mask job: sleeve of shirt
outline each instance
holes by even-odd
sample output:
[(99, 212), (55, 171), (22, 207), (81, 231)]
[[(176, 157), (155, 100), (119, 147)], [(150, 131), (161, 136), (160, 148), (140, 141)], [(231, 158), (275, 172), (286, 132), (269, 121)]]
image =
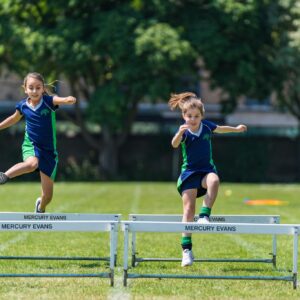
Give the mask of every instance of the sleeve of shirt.
[(22, 108), (23, 101), (22, 103), (22, 101), (18, 103), (17, 103), (15, 107), (15, 109), (19, 111), (21, 115), (23, 115)]
[(217, 124), (216, 124), (213, 122), (206, 120), (202, 121), (204, 122), (204, 124), (208, 126), (212, 132), (217, 128)]
[(55, 110), (59, 108), (59, 106), (58, 105), (54, 105), (53, 102), (53, 96), (45, 95), (44, 94), (43, 99), (48, 106), (53, 110)]

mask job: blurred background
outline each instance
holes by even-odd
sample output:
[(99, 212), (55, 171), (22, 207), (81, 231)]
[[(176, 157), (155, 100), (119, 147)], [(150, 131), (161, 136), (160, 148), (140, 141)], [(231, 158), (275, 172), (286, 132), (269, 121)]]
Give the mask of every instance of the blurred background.
[[(57, 181), (97, 181), (102, 180), (175, 181), (179, 175), (181, 160), (180, 150), (171, 149), (171, 139), (181, 122), (180, 111), (171, 112), (167, 105), (170, 94), (186, 91), (193, 91), (205, 102), (206, 118), (219, 124), (236, 125), (242, 123), (248, 125), (248, 132), (244, 134), (215, 135), (213, 139), (214, 160), (222, 181), (233, 182), (299, 182), (300, 175), (300, 1), (248, 0), (239, 1), (227, 0), (117, 0), (86, 1), (78, 0), (41, 0), (37, 1), (1, 0), (0, 5), (0, 120), (14, 113), (16, 103), (25, 96), (22, 87), (23, 79), (27, 73), (35, 71), (41, 73), (48, 83), (55, 81), (55, 92), (61, 96), (73, 95), (79, 100), (75, 106), (61, 107), (57, 112), (57, 132), (60, 163), (57, 177)], [(0, 170), (3, 171), (22, 159), (21, 148), (24, 132), (24, 122), (0, 132)], [(38, 180), (38, 174), (24, 175), (16, 180)]]

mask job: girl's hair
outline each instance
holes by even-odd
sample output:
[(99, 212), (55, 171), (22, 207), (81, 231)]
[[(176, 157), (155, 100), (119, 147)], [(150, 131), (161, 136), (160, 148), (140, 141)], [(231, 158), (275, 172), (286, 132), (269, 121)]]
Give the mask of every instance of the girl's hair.
[(41, 82), (42, 82), (44, 89), (44, 95), (52, 95), (48, 87), (46, 86), (52, 86), (52, 84), (46, 84), (44, 79), (42, 75), (39, 73), (35, 72), (31, 72), (26, 75), (23, 82), (23, 88), (26, 88), (27, 82), (29, 78), (33, 78)]
[(185, 93), (175, 94), (171, 94), (171, 98), (170, 98), (168, 103), (172, 111), (173, 110), (177, 108), (179, 108), (182, 112), (184, 115), (188, 109), (192, 109), (195, 108), (199, 109), (200, 112), (203, 117), (204, 113), (204, 106), (200, 98), (197, 97), (196, 94), (189, 92), (183, 92)]

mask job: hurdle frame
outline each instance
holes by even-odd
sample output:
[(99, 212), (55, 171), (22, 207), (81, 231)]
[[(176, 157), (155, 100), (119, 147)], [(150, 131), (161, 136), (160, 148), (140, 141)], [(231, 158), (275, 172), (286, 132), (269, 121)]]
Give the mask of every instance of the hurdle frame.
[[(152, 278), (195, 279), (217, 279), (240, 280), (267, 280), (290, 281), (293, 283), (293, 288), (297, 289), (297, 273), (298, 251), (298, 246), (299, 224), (263, 224), (241, 223), (220, 223), (198, 224), (187, 222), (162, 222), (140, 221), (122, 221), (121, 226), (124, 233), (124, 250), (123, 281), (123, 285), (127, 286), (127, 279), (146, 278)], [(156, 274), (152, 274), (130, 273), (128, 268), (129, 244), (129, 232), (157, 232), (182, 233), (219, 234), (256, 234), (279, 235), (293, 235), (293, 261), (292, 276), (243, 276), (197, 275)], [(203, 228), (209, 226), (209, 231)]]
[(114, 272), (117, 243), (117, 237), (119, 221), (108, 220), (104, 221), (93, 220), (88, 221), (84, 220), (62, 221), (38, 221), (0, 220), (0, 232), (21, 232), (27, 231), (36, 232), (67, 232), (71, 231), (82, 232), (109, 232), (110, 236), (110, 245), (109, 258), (98, 258), (76, 257), (30, 257), (14, 256), (8, 257), (4, 256), (0, 259), (26, 259), (49, 260), (104, 260), (109, 261), (109, 272), (89, 273), (91, 274), (83, 273), (63, 273), (59, 274), (49, 273), (0, 273), (0, 278), (3, 277), (89, 277), (110, 278), (110, 285), (114, 286)]
[[(243, 223), (266, 224), (280, 224), (280, 215), (211, 215), (210, 218), (211, 222), (218, 223)], [(194, 262), (239, 262), (243, 263), (247, 262), (256, 263), (272, 263), (273, 267), (276, 268), (277, 246), (277, 239), (275, 233), (272, 237), (272, 252), (268, 254), (271, 255), (271, 258), (245, 259), (239, 258), (235, 259), (233, 258), (202, 258), (194, 259)], [(181, 222), (182, 215), (170, 214), (129, 214), (129, 221), (141, 221), (164, 222)], [(131, 266), (134, 267), (139, 263), (144, 262), (170, 262), (181, 261), (181, 258), (144, 258), (136, 256), (138, 253), (136, 249), (136, 233), (131, 231)], [(194, 222), (198, 221), (199, 217), (198, 215), (194, 215)]]
[[(119, 223), (121, 219), (121, 214), (102, 214), (80, 213), (43, 213), (41, 214), (25, 212), (0, 212), (0, 221), (27, 221), (31, 220), (40, 221), (101, 221), (115, 221)], [(93, 261), (110, 261), (110, 257), (81, 257), (59, 256), (0, 256), (0, 260), (70, 260)], [(114, 261), (116, 267), (117, 259), (118, 226), (114, 226), (115, 234), (115, 238)]]

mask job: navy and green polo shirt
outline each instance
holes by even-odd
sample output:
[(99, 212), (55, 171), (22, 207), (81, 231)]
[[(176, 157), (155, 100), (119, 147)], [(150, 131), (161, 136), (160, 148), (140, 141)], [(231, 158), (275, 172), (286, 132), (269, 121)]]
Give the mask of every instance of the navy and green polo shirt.
[(53, 96), (43, 95), (38, 105), (34, 107), (28, 103), (28, 98), (23, 99), (16, 105), (16, 109), (25, 117), (26, 126), (25, 127), (25, 135), (22, 147), (23, 155), (23, 160), (25, 160), (31, 156), (36, 156), (39, 160), (39, 170), (47, 175), (54, 180), (56, 173), (58, 159), (56, 145), (56, 123), (55, 110), (59, 107), (53, 104)]
[(193, 175), (198, 174), (203, 177), (207, 174), (211, 172), (217, 173), (217, 171), (213, 161), (212, 154), (212, 149), (211, 140), (213, 132), (216, 128), (218, 126), (214, 123), (206, 120), (202, 120), (198, 132), (194, 133), (189, 130), (186, 130), (183, 135), (181, 145), (183, 162), (182, 164), (181, 173), (178, 179), (177, 184), (178, 191), (181, 193), (181, 188), (183, 183), (189, 179)]

